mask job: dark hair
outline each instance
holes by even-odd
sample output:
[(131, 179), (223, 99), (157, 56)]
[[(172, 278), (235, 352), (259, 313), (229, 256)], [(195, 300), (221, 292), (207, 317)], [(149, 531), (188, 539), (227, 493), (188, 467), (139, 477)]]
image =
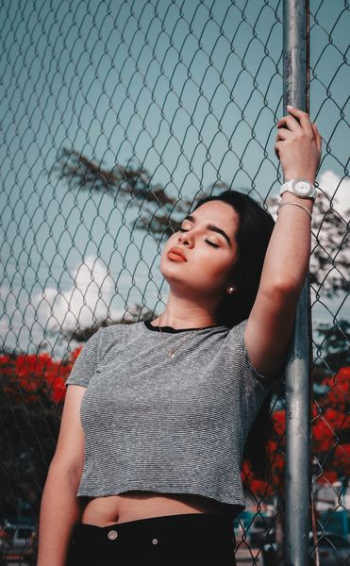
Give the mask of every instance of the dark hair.
[[(265, 256), (275, 223), (273, 217), (248, 195), (234, 190), (227, 190), (214, 196), (205, 197), (198, 200), (194, 209), (210, 201), (219, 200), (231, 205), (239, 216), (238, 226), (236, 231), (235, 238), (238, 250), (238, 255), (232, 268), (228, 281), (237, 287), (237, 291), (231, 295), (226, 292), (219, 306), (216, 317), (218, 324), (222, 324), (231, 328), (249, 317), (250, 312), (254, 304), (259, 286)], [(266, 397), (248, 434), (243, 457), (249, 461), (257, 477), (266, 479), (268, 472), (267, 449), (267, 442), (272, 433), (272, 420), (270, 410), (273, 392), (272, 390)]]

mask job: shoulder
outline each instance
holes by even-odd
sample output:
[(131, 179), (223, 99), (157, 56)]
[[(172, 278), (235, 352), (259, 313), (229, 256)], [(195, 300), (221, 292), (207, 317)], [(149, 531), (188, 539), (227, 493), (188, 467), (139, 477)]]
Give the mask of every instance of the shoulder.
[(262, 384), (267, 385), (265, 386), (271, 385), (275, 382), (280, 380), (284, 375), (278, 372), (265, 371), (266, 367), (262, 364), (257, 364), (251, 353), (255, 350), (250, 347), (251, 342), (249, 332), (249, 327), (250, 323), (249, 319), (245, 319), (230, 329), (229, 334), (231, 343), (234, 348), (239, 350), (241, 362), (254, 379), (256, 379)]
[(102, 327), (101, 326), (94, 336), (96, 336), (95, 341), (95, 345), (98, 350), (102, 352), (110, 348), (111, 344), (120, 344), (126, 340), (127, 340), (131, 333), (132, 334), (135, 329), (135, 323), (127, 324), (121, 323), (117, 323)]
[(122, 343), (122, 337), (127, 334), (127, 327), (132, 325), (117, 324), (104, 327), (100, 327), (87, 341), (75, 362), (69, 377), (66, 382), (66, 386), (72, 384), (87, 386), (91, 377), (94, 373), (101, 362), (109, 351), (113, 351), (113, 348)]
[(282, 334), (281, 328), (284, 324), (282, 319), (280, 326), (269, 320), (263, 320), (251, 315), (245, 322), (243, 333), (243, 339), (246, 350), (250, 360), (257, 370), (265, 376), (274, 381), (279, 380), (283, 374), (288, 360), (288, 345), (285, 344), (285, 338)]
[(96, 343), (99, 350), (102, 354), (111, 348), (117, 348), (121, 346), (125, 346), (132, 340), (136, 340), (139, 338), (144, 338), (144, 334), (142, 332), (143, 322), (119, 323), (113, 324), (103, 327), (101, 327), (97, 333)]
[(112, 340), (117, 337), (122, 339), (134, 334), (134, 333), (140, 329), (144, 322), (140, 322), (124, 323), (117, 323), (111, 324), (107, 326), (101, 327), (98, 331), (100, 335), (100, 339), (105, 340)]

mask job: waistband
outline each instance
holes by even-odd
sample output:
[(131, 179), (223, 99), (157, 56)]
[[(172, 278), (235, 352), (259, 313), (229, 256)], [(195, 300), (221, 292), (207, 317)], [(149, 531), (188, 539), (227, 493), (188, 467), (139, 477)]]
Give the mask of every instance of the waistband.
[(74, 537), (77, 542), (82, 539), (87, 540), (92, 544), (96, 543), (110, 545), (111, 543), (121, 545), (137, 541), (138, 543), (161, 540), (169, 543), (178, 541), (180, 536), (182, 541), (192, 543), (198, 540), (202, 542), (208, 538), (222, 541), (222, 543), (234, 541), (234, 535), (233, 520), (224, 515), (213, 513), (188, 513), (182, 514), (170, 515), (137, 520), (114, 524), (102, 527), (84, 523), (75, 524)]

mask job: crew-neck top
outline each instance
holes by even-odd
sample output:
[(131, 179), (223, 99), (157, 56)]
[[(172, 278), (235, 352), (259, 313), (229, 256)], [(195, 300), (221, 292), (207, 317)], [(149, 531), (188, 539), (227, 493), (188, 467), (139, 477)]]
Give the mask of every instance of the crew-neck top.
[[(76, 360), (66, 385), (78, 385), (86, 388), (81, 404), (80, 414), (84, 435), (84, 465), (77, 493), (77, 497), (94, 497), (114, 495), (137, 490), (167, 494), (194, 494), (209, 498), (223, 505), (226, 511), (246, 508), (241, 473), (242, 456), (247, 435), (265, 397), (276, 382), (258, 372), (249, 359), (244, 340), (245, 320), (231, 328), (221, 325), (192, 329), (178, 329), (153, 326), (149, 320), (100, 328), (86, 343)], [(176, 350), (173, 358), (168, 357), (169, 349)]]
[(210, 328), (216, 328), (219, 326), (217, 325), (213, 325), (205, 327), (197, 328), (185, 328), (177, 329), (173, 327), (164, 325), (165, 326), (161, 326), (161, 330), (160, 331), (159, 326), (151, 324), (151, 320), (144, 320), (143, 322), (149, 330), (151, 330), (159, 332), (176, 333), (180, 332), (193, 331), (202, 330)]

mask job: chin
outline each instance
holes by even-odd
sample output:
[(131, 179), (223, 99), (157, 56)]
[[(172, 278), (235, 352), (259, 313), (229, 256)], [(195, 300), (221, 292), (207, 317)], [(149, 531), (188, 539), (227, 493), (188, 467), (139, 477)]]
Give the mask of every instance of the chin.
[[(185, 289), (185, 287), (189, 287), (187, 281), (183, 278), (179, 272), (177, 273), (174, 272), (174, 268), (170, 265), (170, 269), (166, 266), (160, 270), (162, 275), (169, 285), (169, 286), (174, 285), (182, 285)], [(176, 270), (176, 266), (175, 264), (175, 268)]]

